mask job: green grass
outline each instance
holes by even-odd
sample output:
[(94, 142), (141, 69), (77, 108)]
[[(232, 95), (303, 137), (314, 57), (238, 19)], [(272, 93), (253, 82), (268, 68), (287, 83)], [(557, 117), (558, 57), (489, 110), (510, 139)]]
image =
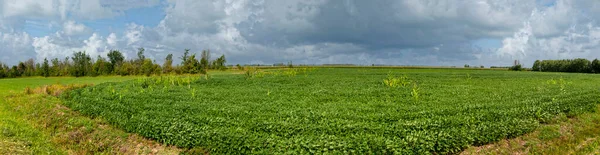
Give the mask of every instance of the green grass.
[(135, 78), (137, 77), (87, 77), (83, 78), (63, 77), (41, 78), (43, 77), (33, 77), (29, 78), (0, 79), (0, 154), (67, 154), (52, 142), (51, 136), (44, 132), (34, 126), (34, 122), (25, 118), (23, 113), (19, 113), (14, 110), (14, 104), (10, 104), (7, 100), (11, 96), (22, 92), (27, 87), (34, 88), (43, 85), (54, 84), (58, 83), (65, 84), (97, 83), (106, 82), (111, 82), (122, 81)]
[[(470, 147), (461, 154), (600, 154), (600, 113), (595, 113), (586, 113), (573, 118), (567, 118), (563, 116), (556, 117), (556, 122), (543, 125), (535, 131), (522, 136), (482, 146)], [(596, 106), (596, 111), (600, 110), (600, 106)]]
[[(208, 79), (167, 77), (135, 80), (121, 83), (107, 83), (73, 91), (64, 95), (65, 105), (92, 118), (101, 118), (126, 131), (133, 132), (166, 144), (192, 148), (205, 148), (216, 154), (273, 153), (376, 153), (422, 154), (427, 153), (457, 153), (472, 145), (482, 145), (532, 132), (542, 124), (551, 122), (558, 116), (572, 117), (582, 113), (595, 111), (599, 97), (600, 75), (577, 74), (444, 69), (320, 68), (313, 71), (300, 69), (292, 70), (272, 70), (267, 73), (255, 73), (247, 75), (218, 75)], [(555, 139), (557, 135), (553, 128), (543, 129), (539, 139)], [(400, 79), (391, 81), (408, 84), (385, 85), (384, 79)]]

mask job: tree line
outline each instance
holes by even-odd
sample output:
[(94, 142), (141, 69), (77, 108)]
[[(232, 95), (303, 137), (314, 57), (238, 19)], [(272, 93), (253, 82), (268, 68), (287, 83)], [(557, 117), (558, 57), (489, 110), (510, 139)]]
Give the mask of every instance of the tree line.
[(581, 58), (576, 59), (572, 59), (554, 60), (536, 60), (533, 65), (531, 69), (534, 71), (549, 72), (561, 72), (584, 73), (600, 73), (600, 62), (597, 58), (592, 61)]
[(225, 56), (223, 55), (213, 60), (210, 59), (210, 50), (202, 50), (199, 58), (196, 58), (196, 54), (191, 54), (189, 49), (185, 49), (184, 55), (180, 57), (182, 64), (173, 65), (173, 54), (168, 54), (165, 59), (164, 63), (161, 65), (150, 59), (144, 56), (145, 48), (139, 48), (137, 54), (137, 58), (126, 60), (122, 53), (117, 50), (112, 50), (104, 57), (98, 55), (96, 59), (92, 59), (85, 51), (76, 52), (70, 57), (66, 57), (62, 59), (55, 58), (50, 60), (46, 58), (41, 62), (36, 63), (32, 58), (24, 62), (20, 62), (16, 65), (10, 66), (0, 62), (0, 78), (10, 78), (36, 76), (42, 76), (46, 77), (55, 76), (73, 76), (77, 77), (88, 76), (113, 75), (119, 75), (123, 76), (132, 75), (144, 75), (148, 76), (152, 75), (169, 74), (205, 74), (210, 69), (214, 69), (223, 70), (227, 69)]

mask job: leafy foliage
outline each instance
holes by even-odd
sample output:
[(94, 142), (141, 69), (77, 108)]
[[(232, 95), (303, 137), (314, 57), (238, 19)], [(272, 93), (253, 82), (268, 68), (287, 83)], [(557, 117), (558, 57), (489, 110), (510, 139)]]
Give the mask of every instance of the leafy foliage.
[(513, 66), (512, 66), (508, 69), (512, 71), (521, 71), (525, 69), (521, 66), (523, 65), (518, 64)]
[(41, 75), (45, 77), (49, 77), (50, 75), (50, 69), (49, 64), (47, 59), (45, 58), (43, 62), (42, 69), (42, 71)]
[(78, 77), (85, 76), (86, 76), (86, 73), (88, 73), (91, 67), (91, 59), (89, 55), (84, 52), (76, 52), (72, 58), (71, 58), (73, 62), (73, 66), (70, 72), (72, 76)]
[(85, 51), (75, 52), (72, 57), (66, 57), (62, 62), (57, 58), (51, 59), (51, 64), (46, 57), (41, 64), (36, 63), (32, 58), (24, 62), (20, 62), (16, 65), (10, 67), (0, 63), (0, 78), (11, 78), (27, 76), (42, 76), (46, 77), (53, 76), (73, 76), (77, 77), (88, 76), (113, 75), (119, 75), (123, 76), (132, 75), (159, 75), (163, 73), (170, 74), (206, 74), (208, 69), (227, 70), (225, 56), (223, 55), (213, 61), (209, 60), (210, 51), (206, 50), (202, 52), (202, 58), (200, 61), (196, 59), (195, 54), (190, 54), (189, 49), (186, 50), (182, 58), (182, 66), (173, 66), (173, 54), (168, 54), (162, 67), (153, 60), (148, 58), (144, 55), (145, 49), (139, 48), (137, 54), (137, 58), (132, 60), (126, 60), (122, 53), (117, 50), (112, 50), (106, 55), (108, 59), (98, 55), (96, 59), (92, 59)]
[[(227, 75), (215, 76), (208, 80), (197, 77), (177, 77), (169, 76), (148, 78), (119, 83), (107, 83), (63, 93), (67, 106), (87, 116), (100, 117), (123, 130), (136, 133), (166, 144), (190, 148), (205, 148), (212, 154), (271, 154), (275, 153), (318, 154), (326, 153), (343, 154), (450, 154), (459, 152), (470, 145), (480, 145), (528, 133), (554, 116), (563, 115), (570, 116), (593, 110), (600, 95), (598, 78), (573, 74), (561, 74), (474, 70), (400, 69), (392, 72), (401, 72), (412, 79), (419, 79), (419, 83), (393, 89), (381, 84), (381, 79), (388, 77), (388, 70), (376, 69), (361, 71), (348, 68), (324, 68), (315, 70), (295, 68), (293, 70), (306, 76), (286, 76), (284, 72), (293, 72), (288, 70), (264, 70), (265, 77), (246, 80), (243, 75)], [(457, 75), (468, 75), (474, 77), (469, 80)]]
[[(600, 68), (596, 68), (597, 65), (596, 65), (592, 62), (586, 59), (578, 58), (580, 59), (575, 59), (553, 60), (541, 60), (543, 61), (536, 60), (533, 65), (532, 70), (536, 71), (549, 72), (564, 72), (585, 73), (600, 72), (600, 70), (595, 70)], [(595, 64), (598, 64), (598, 60), (597, 63)]]
[(387, 86), (393, 88), (401, 87), (405, 87), (411, 84), (412, 83), (411, 79), (410, 81), (406, 75), (397, 77), (395, 76), (390, 72), (387, 77), (387, 78), (383, 80), (383, 83)]

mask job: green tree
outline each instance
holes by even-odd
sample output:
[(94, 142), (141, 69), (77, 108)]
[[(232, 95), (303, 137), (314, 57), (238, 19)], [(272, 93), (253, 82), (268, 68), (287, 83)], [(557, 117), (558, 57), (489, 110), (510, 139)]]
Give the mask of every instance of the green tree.
[(166, 58), (165, 57), (165, 62), (164, 62), (162, 71), (165, 73), (170, 73), (173, 69), (172, 65), (173, 61), (173, 54), (168, 54)]
[(134, 65), (130, 62), (123, 62), (122, 64), (117, 70), (118, 75), (124, 76), (129, 75), (133, 75), (134, 71)]
[(190, 49), (184, 49), (184, 53), (182, 57), (181, 58), (182, 62), (181, 63), (182, 65), (186, 64), (184, 63), (187, 62), (187, 60), (189, 56), (188, 57)]
[(591, 67), (594, 73), (600, 73), (600, 60), (596, 59), (594, 59), (591, 63)]
[(0, 78), (5, 78), (9, 75), (7, 75), (8, 73), (6, 72), (8, 72), (5, 68), (7, 67), (5, 67), (6, 65), (4, 63), (0, 62)]
[(533, 65), (532, 68), (533, 71), (541, 71), (540, 64), (541, 66), (541, 61), (540, 60), (536, 60)]
[(95, 63), (93, 64), (92, 69), (92, 74), (93, 76), (102, 75), (107, 75), (111, 73), (112, 72), (110, 68), (111, 64), (104, 58), (99, 55), (98, 56)]
[(51, 60), (52, 67), (51, 65), (50, 70), (50, 75), (53, 76), (60, 76), (60, 60), (59, 62), (58, 58), (55, 58)]
[(116, 69), (119, 68), (120, 64), (121, 66), (124, 60), (124, 57), (122, 53), (117, 50), (111, 50), (107, 55), (108, 58), (110, 62), (110, 68), (109, 70), (114, 73), (116, 73)]
[(66, 76), (71, 74), (70, 71), (72, 64), (70, 61), (70, 57), (65, 57), (65, 58), (61, 65), (61, 74), (62, 76)]
[(50, 66), (48, 60), (45, 58), (42, 65), (41, 70), (42, 73), (40, 74), (45, 77), (49, 77), (50, 75)]
[(154, 65), (151, 59), (144, 59), (142, 66), (142, 73), (147, 76), (149, 76), (153, 74), (155, 69), (154, 66)]
[(199, 73), (205, 74), (208, 68), (210, 68), (210, 51), (208, 50), (203, 50), (201, 54), (200, 65), (199, 69)]
[(145, 49), (140, 47), (138, 50), (137, 54), (138, 58), (134, 61), (135, 71), (136, 72), (132, 74), (140, 75), (144, 74), (143, 68), (142, 67), (146, 58), (144, 54), (145, 50)]
[(19, 71), (18, 70), (18, 66), (14, 65), (13, 65), (11, 69), (10, 69), (8, 73), (8, 77), (11, 78), (19, 77), (20, 75)]
[(518, 65), (515, 65), (509, 68), (509, 70), (516, 71), (522, 71), (523, 69), (521, 65), (520, 64), (516, 64)]
[(225, 56), (223, 55), (221, 56), (215, 60), (213, 62), (213, 68), (216, 69), (223, 70), (227, 69), (225, 65), (226, 61)]
[(196, 55), (194, 54), (193, 54), (185, 59), (187, 60), (185, 61), (183, 66), (182, 67), (182, 73), (192, 74), (196, 74), (201, 72), (199, 71), (203, 68), (202, 67), (196, 58), (195, 59)]
[(124, 63), (122, 62), (126, 59), (125, 58), (122, 53), (117, 50), (112, 50), (105, 56), (107, 56), (109, 61), (110, 61), (110, 68), (109, 70), (114, 73), (116, 73), (116, 69)]
[(16, 71), (17, 74), (16, 74), (18, 77), (23, 75), (25, 73), (26, 67), (25, 63), (23, 62), (19, 62), (17, 66)]
[(138, 58), (136, 60), (137, 63), (143, 64), (146, 58), (144, 54), (145, 50), (144, 48), (138, 48), (138, 50), (137, 54)]
[(24, 76), (35, 76), (36, 74), (36, 70), (35, 61), (31, 58), (29, 59), (28, 60), (24, 62), (25, 67)]
[(89, 55), (84, 52), (80, 52), (82, 51), (78, 52), (75, 52), (72, 58), (73, 64), (71, 68), (71, 75), (77, 77), (85, 76), (89, 74), (89, 71), (91, 67), (91, 59)]

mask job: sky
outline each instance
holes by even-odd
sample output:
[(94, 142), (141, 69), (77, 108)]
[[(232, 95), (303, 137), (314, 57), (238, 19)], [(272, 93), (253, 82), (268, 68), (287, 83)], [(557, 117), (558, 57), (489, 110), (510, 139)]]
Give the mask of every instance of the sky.
[(138, 47), (145, 48), (146, 57), (155, 59), (157, 63), (163, 62), (167, 54), (173, 54), (178, 59), (186, 49), (198, 54), (203, 50), (210, 50), (213, 58), (225, 54), (229, 64), (267, 64), (292, 62), (296, 64), (361, 64), (452, 66), (510, 66), (517, 59), (525, 66), (531, 66), (535, 60), (584, 58), (591, 59), (600, 57), (600, 1), (596, 0), (380, 0), (373, 1), (359, 0), (137, 0), (0, 0), (0, 62), (12, 65), (31, 58), (39, 62), (46, 58), (58, 58), (63, 59), (77, 51), (84, 51), (95, 58), (99, 55), (105, 57), (108, 52), (113, 49), (123, 52), (127, 59), (135, 58)]

